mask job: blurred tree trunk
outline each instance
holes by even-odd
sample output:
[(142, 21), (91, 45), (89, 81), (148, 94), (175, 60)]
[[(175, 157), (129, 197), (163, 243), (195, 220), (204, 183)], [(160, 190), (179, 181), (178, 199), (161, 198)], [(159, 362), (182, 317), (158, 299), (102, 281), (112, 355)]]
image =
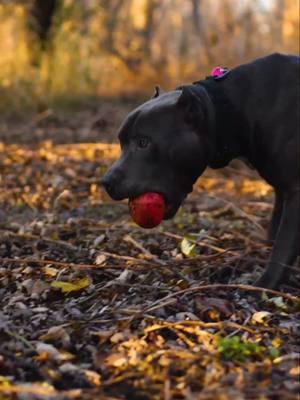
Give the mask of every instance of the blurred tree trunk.
[(124, 0), (118, 0), (114, 1), (104, 0), (102, 3), (103, 10), (107, 11), (106, 12), (105, 25), (106, 30), (105, 45), (106, 49), (109, 50), (113, 51), (115, 44), (114, 36), (118, 21), (119, 14), (124, 3)]
[(31, 25), (34, 32), (40, 41), (43, 47), (47, 41), (53, 18), (56, 8), (58, 4), (58, 0), (33, 0), (32, 6), (30, 8), (30, 15), (32, 23)]
[(251, 58), (255, 56), (254, 49), (253, 37), (253, 33), (257, 27), (254, 20), (253, 10), (249, 8), (245, 13), (245, 20), (244, 24), (245, 36), (245, 45), (244, 43), (245, 51), (244, 49), (245, 55), (249, 58)]
[(126, 53), (122, 51), (115, 39), (116, 32), (120, 21), (120, 14), (124, 5), (125, 5), (125, 0), (117, 0), (113, 1), (109, 0), (103, 0), (101, 5), (105, 13), (104, 23), (105, 25), (104, 37), (101, 41), (102, 45), (109, 54), (113, 55), (118, 58), (130, 69), (134, 70), (140, 62), (139, 58), (132, 55), (127, 50)]
[(146, 56), (150, 56), (151, 50), (151, 44), (154, 33), (155, 27), (155, 14), (156, 10), (160, 7), (161, 1), (159, 0), (147, 0), (145, 12), (145, 21), (146, 19), (144, 30), (143, 29), (144, 45), (143, 51), (145, 55)]
[(274, 5), (274, 9), (273, 14), (274, 12), (273, 19), (273, 34), (272, 36), (274, 41), (274, 45), (279, 47), (282, 45), (283, 39), (283, 26), (284, 22), (285, 4), (285, 0), (276, 0), (275, 4)]
[[(101, 40), (101, 44), (108, 53), (113, 55), (123, 62), (127, 68), (135, 72), (141, 65), (145, 57), (148, 57), (148, 62), (151, 62), (151, 46), (153, 37), (155, 30), (155, 13), (161, 4), (161, 0), (146, 0), (144, 9), (145, 23), (143, 27), (138, 29), (134, 29), (131, 24), (130, 16), (123, 17), (126, 13), (126, 8), (130, 10), (131, 2), (127, 0), (102, 0), (101, 5), (104, 12), (104, 36)], [(131, 50), (131, 42), (135, 41), (135, 47)], [(120, 32), (123, 32), (123, 36), (120, 36)]]
[(211, 51), (210, 46), (203, 23), (203, 19), (201, 13), (200, 7), (201, 3), (202, 0), (191, 0), (192, 8), (192, 17), (194, 28), (196, 32), (199, 37), (205, 54), (209, 65), (213, 63), (213, 55)]

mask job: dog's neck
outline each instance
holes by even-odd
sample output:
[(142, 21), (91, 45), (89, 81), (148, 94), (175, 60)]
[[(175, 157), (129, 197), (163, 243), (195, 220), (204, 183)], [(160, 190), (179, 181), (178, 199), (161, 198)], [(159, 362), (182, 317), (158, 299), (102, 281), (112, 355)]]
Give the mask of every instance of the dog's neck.
[(211, 101), (213, 110), (211, 110), (208, 120), (208, 124), (209, 134), (212, 140), (213, 152), (213, 156), (209, 164), (210, 168), (221, 168), (226, 166), (232, 159), (242, 157), (244, 156), (242, 146), (240, 142), (240, 131), (245, 128), (243, 117), (236, 109), (224, 92), (220, 83), (212, 77), (208, 77), (207, 79), (195, 82), (191, 87), (196, 94), (200, 95), (204, 88)]

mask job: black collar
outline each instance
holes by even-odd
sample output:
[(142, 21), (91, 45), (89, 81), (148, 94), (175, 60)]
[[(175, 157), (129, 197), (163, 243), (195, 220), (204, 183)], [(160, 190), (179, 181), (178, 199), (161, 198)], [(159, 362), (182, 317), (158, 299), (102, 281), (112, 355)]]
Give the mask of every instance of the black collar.
[(218, 78), (211, 76), (203, 80), (195, 82), (190, 87), (197, 95), (197, 89), (200, 85), (205, 88), (210, 98), (214, 108), (214, 120), (210, 125), (210, 135), (212, 135), (213, 145), (215, 149), (213, 158), (209, 164), (210, 167), (215, 168), (221, 168), (227, 165), (232, 159), (243, 155), (240, 142), (241, 136), (241, 130), (245, 127), (244, 123), (244, 119), (240, 113), (236, 109), (225, 93), (219, 81), (224, 79), (228, 73), (223, 76)]

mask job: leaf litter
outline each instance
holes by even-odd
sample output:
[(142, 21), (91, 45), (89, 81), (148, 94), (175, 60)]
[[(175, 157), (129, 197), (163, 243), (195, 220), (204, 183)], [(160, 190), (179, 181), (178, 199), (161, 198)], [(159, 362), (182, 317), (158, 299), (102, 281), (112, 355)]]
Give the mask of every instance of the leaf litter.
[(299, 376), (299, 268), (290, 266), (292, 278), (278, 291), (266, 291), (249, 286), (265, 267), (270, 251), (262, 235), (269, 219), (273, 196), (269, 187), (256, 176), (237, 165), (218, 172), (208, 171), (196, 185), (195, 190), (175, 218), (150, 231), (139, 229), (129, 218), (126, 202), (111, 202), (99, 184), (102, 175), (118, 153), (118, 145), (78, 143), (56, 144), (48, 140), (36, 144), (23, 139), (21, 144), (0, 144), (0, 399), (52, 399), (130, 399), (187, 399), (191, 400), (296, 399), (300, 391)]

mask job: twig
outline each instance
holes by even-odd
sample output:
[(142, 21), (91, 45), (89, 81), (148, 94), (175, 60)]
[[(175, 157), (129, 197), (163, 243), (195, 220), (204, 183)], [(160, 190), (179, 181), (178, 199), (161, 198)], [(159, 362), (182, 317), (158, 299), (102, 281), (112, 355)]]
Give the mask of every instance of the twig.
[(250, 207), (253, 207), (258, 208), (256, 207), (265, 208), (271, 210), (273, 209), (273, 205), (271, 203), (259, 201), (249, 201), (245, 204)]
[[(235, 336), (239, 331), (244, 329), (247, 324), (251, 318), (253, 316), (249, 315), (248, 316), (244, 322), (243, 325), (236, 324), (239, 325), (235, 331), (231, 332), (228, 336), (229, 337)], [(249, 333), (256, 333), (253, 331), (251, 332)], [(249, 331), (247, 327), (248, 333)]]
[(32, 350), (35, 350), (34, 346), (25, 338), (22, 336), (14, 332), (7, 330), (6, 329), (6, 333), (10, 336), (11, 336), (20, 341), (24, 344), (29, 348)]
[(274, 295), (283, 297), (291, 301), (296, 301), (299, 299), (295, 296), (289, 295), (289, 294), (270, 289), (252, 286), (248, 285), (236, 284), (212, 284), (210, 285), (203, 285), (195, 287), (184, 289), (174, 293), (172, 293), (154, 302), (149, 306), (143, 310), (143, 313), (146, 312), (153, 307), (169, 299), (183, 294), (187, 294), (200, 291), (216, 289), (239, 289), (248, 291), (261, 292), (266, 292)]
[[(223, 253), (227, 250), (226, 249), (221, 248), (204, 242), (202, 240), (198, 241), (193, 239), (189, 239), (190, 242), (196, 244), (196, 245), (209, 248), (221, 253)], [(185, 239), (184, 238), (184, 237), (180, 235), (165, 231), (160, 233), (164, 235), (179, 240)], [(240, 255), (238, 253), (228, 250), (227, 251), (228, 254), (236, 255)]]
[[(79, 264), (63, 262), (53, 260), (45, 259), (41, 260), (28, 258), (28, 259), (0, 257), (0, 266), (2, 263), (31, 264), (52, 265), (65, 268), (73, 268), (79, 270), (88, 270), (86, 269), (103, 270), (110, 269), (121, 270), (125, 268), (135, 270), (137, 270), (136, 266), (135, 268), (127, 264), (126, 267), (114, 265), (107, 265), (85, 264)], [(157, 260), (152, 260), (140, 259), (129, 256), (125, 256), (112, 253), (104, 251), (101, 251), (101, 254), (116, 259), (132, 262), (136, 264), (147, 264), (147, 270), (152, 267), (157, 269), (157, 265), (153, 266), (152, 261), (157, 264)], [(223, 253), (219, 253), (206, 256), (207, 255), (200, 255), (187, 260), (193, 262), (198, 261), (208, 261), (216, 258), (228, 252), (228, 250), (224, 250)], [(171, 259), (164, 263), (158, 263), (166, 268), (168, 263), (173, 264), (180, 264), (185, 262), (186, 260), (182, 259)], [(143, 270), (140, 266), (139, 270)]]
[[(183, 263), (187, 261), (191, 262), (204, 261), (209, 261), (213, 259), (217, 258), (225, 254), (230, 254), (232, 249), (227, 249), (220, 252), (218, 252), (214, 254), (208, 255), (199, 255), (188, 258), (178, 259), (174, 258), (176, 259), (169, 260), (173, 263)], [(237, 255), (233, 257), (241, 257), (241, 255)]]
[(247, 236), (236, 230), (233, 230), (232, 232), (234, 236), (236, 236), (243, 240), (245, 241), (243, 242), (250, 242), (252, 247), (254, 246), (258, 248), (271, 248), (272, 246), (266, 243), (264, 243), (258, 242), (252, 239), (251, 237)]
[[(82, 264), (79, 264), (60, 262), (52, 260), (47, 260), (25, 259), (2, 258), (0, 258), (0, 259), (0, 264), (3, 263), (31, 264), (32, 263), (36, 264), (49, 265), (49, 264), (65, 268), (73, 268), (82, 270), (91, 269), (103, 270), (108, 269), (112, 269), (121, 270), (125, 268), (123, 266), (107, 265)], [(136, 259), (133, 259), (129, 257), (131, 262), (132, 261), (134, 260), (140, 262), (140, 260)], [(116, 255), (110, 255), (110, 253), (105, 253), (105, 255), (110, 256), (118, 256)], [(126, 269), (131, 268), (130, 266), (126, 265)], [(145, 261), (146, 263), (146, 260), (141, 260), (141, 261)], [(137, 268), (133, 268), (131, 269), (135, 269)]]
[[(176, 299), (172, 298), (174, 299), (169, 299), (166, 301), (149, 308), (147, 308), (147, 312), (154, 311), (160, 308), (176, 303)], [(144, 310), (143, 313), (144, 315)]]
[(13, 237), (30, 240), (40, 240), (44, 242), (61, 246), (68, 248), (70, 250), (76, 251), (80, 249), (77, 247), (67, 242), (59, 240), (54, 240), (49, 238), (45, 238), (40, 236), (29, 234), (24, 234), (16, 233), (6, 230), (4, 230), (0, 229), (6, 234)]
[(140, 243), (131, 236), (128, 234), (123, 237), (124, 238), (122, 239), (128, 243), (130, 243), (139, 250), (145, 255), (146, 259), (155, 261), (157, 263), (161, 265), (166, 265), (166, 262), (165, 262), (161, 260), (156, 256), (154, 255), (148, 250)]
[(278, 357), (272, 361), (276, 364), (284, 362), (296, 360), (300, 361), (300, 353), (293, 352), (293, 353), (288, 354)]
[(28, 128), (29, 128), (45, 119), (54, 114), (53, 110), (52, 109), (48, 109), (36, 115), (28, 125), (29, 125)]
[[(244, 330), (252, 334), (256, 334), (256, 331), (244, 325), (241, 325), (235, 322), (229, 321), (207, 322), (195, 320), (186, 320), (175, 322), (170, 322), (162, 320), (162, 324), (161, 328), (157, 326), (157, 330), (166, 327), (170, 327), (178, 329), (182, 329), (182, 325), (197, 326), (208, 329), (215, 328), (219, 329), (220, 330), (227, 327), (235, 329)], [(149, 329), (152, 331), (150, 325)]]
[(257, 222), (253, 216), (248, 214), (238, 206), (234, 203), (228, 200), (217, 196), (212, 194), (211, 194), (208, 196), (214, 198), (217, 200), (224, 202), (224, 203), (229, 205), (233, 210), (237, 211), (237, 213), (241, 215), (250, 221), (258, 230), (262, 234), (266, 233), (265, 232), (265, 229)]
[(126, 256), (120, 255), (104, 251), (101, 251), (101, 254), (105, 255), (112, 258), (118, 259), (135, 262), (136, 263), (143, 263), (149, 265), (151, 265), (151, 263), (149, 260), (134, 258), (136, 257)]
[[(262, 264), (264, 265), (268, 263), (269, 261), (268, 259), (264, 259), (256, 257), (248, 256), (246, 255), (248, 254), (243, 254), (236, 257), (232, 257), (231, 260), (231, 261), (238, 260), (239, 258), (243, 261), (254, 263)], [(299, 273), (299, 269), (298, 267), (289, 265), (284, 263), (279, 263), (279, 264), (292, 271), (294, 271), (297, 273)]]

